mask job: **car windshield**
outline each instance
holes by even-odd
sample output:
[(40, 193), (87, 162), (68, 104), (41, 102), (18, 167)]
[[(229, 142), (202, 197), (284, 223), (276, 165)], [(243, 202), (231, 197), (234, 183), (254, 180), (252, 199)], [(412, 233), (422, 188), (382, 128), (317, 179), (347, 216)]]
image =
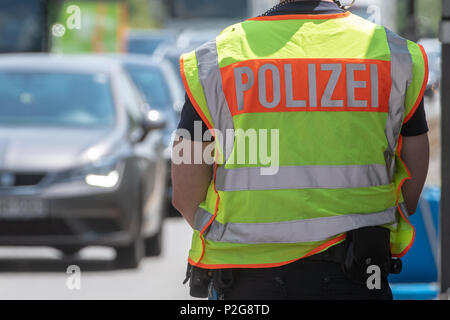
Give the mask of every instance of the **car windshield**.
[(168, 41), (162, 37), (158, 38), (156, 37), (152, 38), (148, 37), (150, 38), (143, 38), (129, 39), (128, 44), (128, 52), (132, 53), (141, 54), (153, 54), (158, 47), (160, 45), (166, 41)]
[(112, 125), (115, 119), (115, 110), (108, 78), (105, 74), (88, 74), (66, 73), (35, 72), (0, 70), (0, 99), (1, 103), (0, 114), (0, 124), (23, 125), (79, 126), (107, 126)]
[(182, 53), (178, 53), (177, 51), (172, 51), (174, 52), (169, 52), (164, 55), (164, 59), (169, 62), (170, 65), (175, 72), (176, 73), (178, 82), (180, 87), (183, 88), (184, 88), (183, 82), (180, 73), (180, 62), (179, 60)]
[(163, 111), (167, 108), (173, 106), (173, 102), (169, 87), (166, 79), (160, 68), (140, 65), (128, 64), (127, 69), (131, 77), (139, 89), (141, 90), (150, 106), (156, 110)]
[(159, 35), (139, 37), (133, 38), (132, 36), (128, 41), (128, 52), (132, 53), (143, 54), (153, 54), (158, 47), (164, 43), (172, 40), (170, 35), (159, 34)]
[(172, 67), (177, 71), (181, 70), (180, 69), (180, 63), (178, 54), (174, 53), (170, 54), (168, 54), (163, 57), (172, 65)]

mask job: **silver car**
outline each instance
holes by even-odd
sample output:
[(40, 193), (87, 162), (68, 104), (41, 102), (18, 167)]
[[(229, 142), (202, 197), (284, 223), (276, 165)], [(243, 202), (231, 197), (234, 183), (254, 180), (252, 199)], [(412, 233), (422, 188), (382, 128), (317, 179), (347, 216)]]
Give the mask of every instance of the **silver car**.
[(93, 56), (80, 56), (66, 57), (42, 54), (0, 55), (0, 245), (51, 246), (59, 249), (66, 254), (74, 254), (85, 246), (94, 245), (110, 246), (116, 249), (116, 262), (119, 267), (136, 268), (144, 255), (158, 255), (161, 249), (161, 236), (164, 214), (163, 206), (166, 186), (167, 164), (162, 155), (164, 149), (162, 129), (164, 125), (163, 117), (159, 112), (148, 107), (143, 98), (119, 63), (113, 59)]
[[(163, 132), (163, 138), (165, 149), (164, 156), (168, 164), (169, 171), (171, 166), (172, 135), (175, 131), (179, 122), (181, 110), (184, 103), (184, 91), (178, 82), (179, 74), (175, 73), (169, 62), (164, 59), (157, 59), (141, 55), (116, 55), (115, 58), (119, 60), (136, 86), (142, 93), (147, 103), (154, 109), (158, 111), (163, 115), (166, 122), (166, 126)], [(169, 217), (180, 217), (180, 213), (172, 206), (172, 187), (169, 173), (167, 181), (166, 210)]]

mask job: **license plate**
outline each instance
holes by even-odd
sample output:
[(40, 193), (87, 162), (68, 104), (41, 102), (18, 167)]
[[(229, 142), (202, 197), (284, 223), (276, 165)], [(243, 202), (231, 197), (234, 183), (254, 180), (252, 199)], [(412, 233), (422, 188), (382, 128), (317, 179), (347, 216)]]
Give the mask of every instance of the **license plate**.
[(40, 199), (30, 198), (10, 197), (12, 198), (0, 198), (0, 219), (3, 218), (9, 219), (14, 218), (22, 219), (33, 218), (42, 218), (48, 215), (48, 208), (47, 204), (44, 200)]

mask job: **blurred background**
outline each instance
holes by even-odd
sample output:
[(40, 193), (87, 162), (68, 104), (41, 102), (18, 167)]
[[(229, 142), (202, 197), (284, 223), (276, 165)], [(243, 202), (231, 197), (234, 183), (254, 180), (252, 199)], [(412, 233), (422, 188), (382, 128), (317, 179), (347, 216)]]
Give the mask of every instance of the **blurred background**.
[[(188, 287), (183, 285), (192, 232), (170, 203), (170, 145), (172, 132), (176, 129), (185, 94), (179, 73), (179, 56), (215, 37), (227, 25), (261, 14), (276, 4), (277, 0), (77, 0), (0, 0), (0, 299), (190, 299)], [(386, 26), (400, 34), (423, 45), (429, 57), (430, 73), (424, 102), (430, 128), (431, 164), (428, 180), (417, 213), (411, 218), (417, 229), (415, 245), (404, 260), (404, 273), (390, 278), (396, 299), (434, 299), (438, 293), (437, 279), (440, 187), (440, 108), (441, 48), (438, 38), (441, 9), (441, 0), (357, 0), (351, 11), (367, 19)], [(81, 282), (76, 282), (77, 270), (81, 270)]]

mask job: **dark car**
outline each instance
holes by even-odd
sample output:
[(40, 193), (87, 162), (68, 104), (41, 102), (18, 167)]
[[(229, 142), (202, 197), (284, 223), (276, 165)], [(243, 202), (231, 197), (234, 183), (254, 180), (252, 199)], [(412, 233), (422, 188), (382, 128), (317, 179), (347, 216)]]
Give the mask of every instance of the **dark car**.
[[(153, 59), (149, 57), (144, 57), (140, 55), (117, 55), (116, 58), (120, 61), (132, 80), (142, 93), (148, 104), (153, 109), (163, 114), (166, 121), (166, 126), (163, 132), (163, 138), (165, 150), (164, 155), (170, 169), (172, 143), (172, 135), (175, 131), (179, 121), (181, 109), (184, 103), (184, 92), (178, 81), (179, 76), (172, 68), (169, 62), (163, 59)], [(170, 175), (168, 175), (167, 182), (167, 195), (166, 204), (168, 209), (168, 213), (172, 216), (179, 216), (178, 212), (171, 206), (171, 182)]]
[(167, 164), (162, 155), (164, 148), (161, 129), (164, 124), (158, 112), (149, 108), (121, 65), (113, 59), (89, 56), (65, 57), (42, 54), (6, 55), (0, 59), (0, 245), (43, 246), (52, 246), (67, 254), (74, 254), (84, 247), (92, 245), (110, 246), (116, 249), (116, 262), (119, 267), (137, 267), (144, 254), (155, 255), (161, 250), (161, 236), (164, 213), (163, 207), (166, 184)]

